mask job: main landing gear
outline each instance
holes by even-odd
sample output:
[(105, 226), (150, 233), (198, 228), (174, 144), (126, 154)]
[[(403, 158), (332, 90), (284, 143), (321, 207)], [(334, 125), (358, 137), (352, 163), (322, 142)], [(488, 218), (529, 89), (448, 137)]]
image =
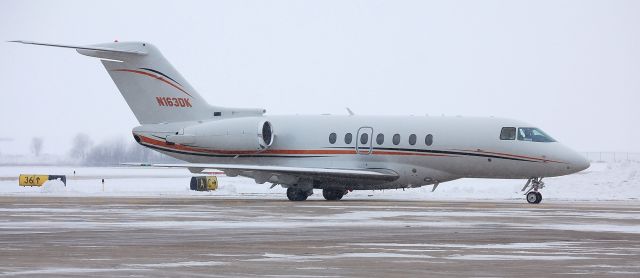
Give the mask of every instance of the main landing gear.
[(312, 193), (312, 189), (310, 192), (298, 188), (290, 187), (288, 188), (287, 189), (287, 196), (290, 201), (303, 201), (307, 199)]
[(344, 195), (345, 195), (346, 191), (347, 190), (341, 189), (323, 189), (323, 196), (326, 200), (330, 201), (334, 201), (341, 200)]
[[(300, 188), (294, 187), (288, 187), (287, 190), (287, 196), (290, 201), (302, 201), (306, 200), (309, 196), (313, 194), (312, 189), (306, 190)], [(348, 192), (343, 189), (323, 189), (323, 196), (326, 200), (330, 201), (334, 201), (341, 200), (343, 196)]]
[[(544, 188), (544, 182), (542, 182), (542, 178), (530, 178), (522, 189), (521, 191), (525, 191), (526, 190), (525, 194), (527, 202), (530, 204), (539, 204), (542, 200), (542, 194), (538, 190)], [(526, 189), (529, 188), (528, 190)]]

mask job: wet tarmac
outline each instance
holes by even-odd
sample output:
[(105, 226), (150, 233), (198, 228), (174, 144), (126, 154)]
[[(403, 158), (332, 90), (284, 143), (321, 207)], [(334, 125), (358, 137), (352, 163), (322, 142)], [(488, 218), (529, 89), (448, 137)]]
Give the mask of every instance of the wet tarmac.
[(144, 198), (122, 197), (13, 197), (0, 197), (0, 276), (49, 277), (53, 276), (144, 277), (252, 277), (257, 276), (292, 277), (536, 277), (585, 275), (619, 277), (640, 277), (640, 202), (544, 203), (531, 206), (520, 202), (454, 202), (366, 201), (348, 200), (337, 202), (318, 201), (290, 202), (285, 200), (157, 197)]

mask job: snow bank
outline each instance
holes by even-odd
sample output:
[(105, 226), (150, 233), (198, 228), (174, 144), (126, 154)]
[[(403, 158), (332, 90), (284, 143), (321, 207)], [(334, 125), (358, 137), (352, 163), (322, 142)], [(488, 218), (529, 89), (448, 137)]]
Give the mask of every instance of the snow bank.
[(64, 183), (62, 181), (58, 180), (51, 180), (46, 182), (45, 182), (41, 188), (42, 192), (47, 193), (62, 193), (66, 192), (66, 187)]
[[(593, 163), (589, 169), (572, 175), (544, 179), (546, 186), (542, 191), (545, 200), (568, 200), (583, 201), (606, 200), (640, 200), (640, 162), (620, 162), (618, 163)], [(435, 192), (431, 192), (432, 187), (430, 186), (405, 191), (401, 193), (397, 192), (390, 193), (391, 196), (401, 196), (414, 199), (427, 199), (444, 200), (467, 199), (494, 200), (519, 199), (523, 198), (521, 190), (525, 183), (524, 180), (467, 179), (466, 179), (463, 179), (441, 184)], [(374, 196), (381, 195), (376, 192)]]
[[(0, 168), (0, 195), (86, 196), (193, 196), (235, 198), (258, 198), (285, 199), (285, 189), (278, 186), (270, 190), (270, 184), (256, 184), (249, 178), (219, 176), (219, 190), (212, 192), (195, 192), (189, 190), (189, 182), (192, 174), (183, 169), (172, 169), (121, 167), (27, 167), (12, 166)], [(616, 200), (640, 201), (640, 162), (619, 162), (617, 163), (593, 163), (591, 167), (583, 172), (567, 176), (544, 179), (547, 187), (542, 190), (545, 200), (573, 200), (577, 201)], [(351, 200), (389, 199), (408, 200), (521, 200), (523, 196), (520, 190), (526, 181), (522, 180), (463, 179), (441, 184), (434, 193), (431, 186), (406, 190), (358, 191), (349, 193), (345, 198)], [(60, 181), (49, 181), (42, 187), (19, 187), (17, 177), (20, 173), (39, 174), (58, 174), (67, 175), (68, 179), (66, 188)], [(322, 199), (322, 194), (318, 189), (310, 199)], [(105, 179), (104, 187), (100, 180)]]
[(154, 176), (158, 177), (177, 176), (189, 176), (189, 172), (184, 169), (167, 168), (169, 169), (157, 168), (123, 167), (86, 167), (80, 166), (76, 167), (72, 166), (0, 166), (0, 177), (16, 177), (21, 174), (41, 174), (62, 175), (66, 175), (70, 178), (104, 177), (123, 176), (129, 177), (144, 176)]

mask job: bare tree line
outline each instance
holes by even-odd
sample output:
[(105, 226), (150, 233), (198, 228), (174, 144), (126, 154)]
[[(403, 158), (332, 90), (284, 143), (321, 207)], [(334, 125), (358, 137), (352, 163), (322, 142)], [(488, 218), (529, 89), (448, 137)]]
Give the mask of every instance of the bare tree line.
[(45, 140), (41, 137), (33, 137), (31, 143), (30, 148), (32, 153), (37, 157), (41, 155), (43, 147), (44, 141)]
[(179, 161), (175, 159), (140, 145), (135, 142), (131, 142), (121, 139), (113, 139), (102, 142), (98, 144), (94, 144), (90, 137), (82, 133), (78, 133), (73, 140), (68, 155), (79, 164), (88, 165), (116, 165), (121, 163), (130, 162), (155, 163), (164, 162), (176, 162)]

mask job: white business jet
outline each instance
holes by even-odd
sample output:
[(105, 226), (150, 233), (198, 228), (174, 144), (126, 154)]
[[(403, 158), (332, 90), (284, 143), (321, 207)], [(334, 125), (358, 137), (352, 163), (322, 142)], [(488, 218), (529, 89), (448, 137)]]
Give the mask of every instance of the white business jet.
[(584, 157), (558, 142), (535, 126), (519, 121), (501, 118), (434, 117), (422, 116), (367, 116), (351, 115), (285, 116), (266, 115), (264, 109), (233, 108), (209, 105), (163, 56), (157, 48), (147, 42), (119, 42), (82, 46), (52, 44), (24, 41), (13, 41), (20, 43), (76, 49), (80, 54), (99, 58), (140, 123), (133, 131), (135, 142), (186, 162), (182, 164), (147, 164), (147, 166), (187, 168), (195, 174), (207, 169), (220, 169), (228, 176), (241, 176), (250, 177), (260, 184), (269, 183), (286, 187), (288, 200), (302, 201), (312, 194), (314, 189), (322, 189), (325, 200), (339, 200), (351, 190), (401, 189), (433, 185), (433, 191), (441, 183), (462, 178), (522, 179), (527, 182), (522, 190), (528, 203), (537, 204), (543, 199), (539, 190), (544, 187), (543, 178), (572, 174), (588, 168), (590, 164)]

